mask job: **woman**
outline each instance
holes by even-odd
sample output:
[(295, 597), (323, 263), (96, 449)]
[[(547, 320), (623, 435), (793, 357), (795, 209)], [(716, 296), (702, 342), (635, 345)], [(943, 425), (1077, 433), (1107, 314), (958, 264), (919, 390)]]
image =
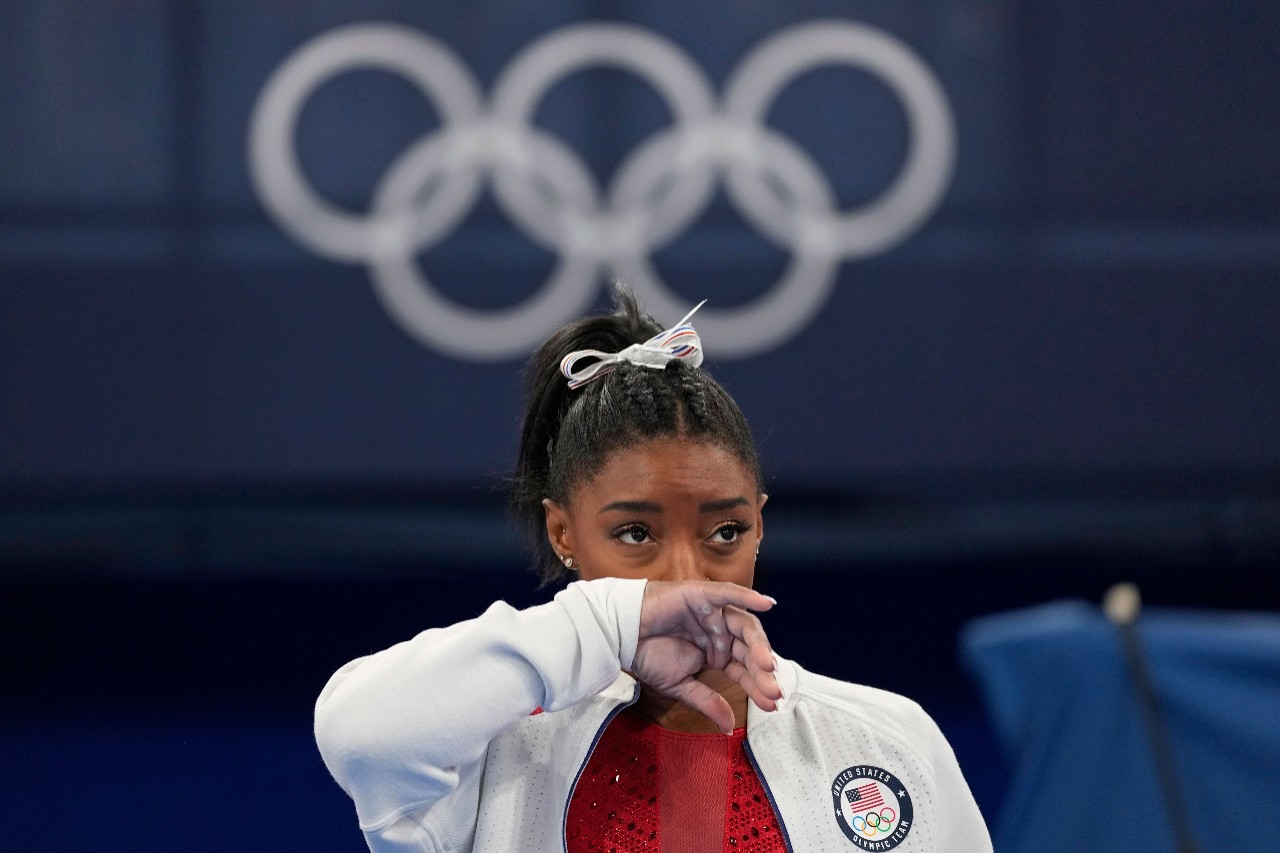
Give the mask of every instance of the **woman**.
[(697, 333), (684, 322), (665, 332), (621, 292), (616, 314), (573, 322), (544, 343), (529, 364), (529, 393), (512, 504), (535, 540), (544, 582), (571, 581), (551, 602), (519, 612), (499, 601), (476, 619), (432, 631), (342, 667), (324, 688), (316, 707), (316, 736), (327, 767), (352, 798), (369, 846), (373, 851), (767, 851), (886, 850), (979, 853), (992, 849), (985, 827), (946, 740), (918, 705), (892, 694), (811, 674), (773, 653), (758, 616), (777, 602), (751, 589), (766, 501), (755, 447), (739, 407), (704, 370)]

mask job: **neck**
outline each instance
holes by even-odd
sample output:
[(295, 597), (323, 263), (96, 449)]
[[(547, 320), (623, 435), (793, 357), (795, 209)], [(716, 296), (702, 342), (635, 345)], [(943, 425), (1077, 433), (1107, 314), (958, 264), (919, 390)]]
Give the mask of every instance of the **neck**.
[[(632, 714), (668, 730), (689, 733), (720, 733), (718, 727), (705, 715), (680, 701), (662, 696), (642, 682), (638, 701), (626, 710)], [(733, 709), (736, 728), (745, 726), (748, 700), (744, 690), (721, 671), (707, 669), (694, 677), (724, 697)]]

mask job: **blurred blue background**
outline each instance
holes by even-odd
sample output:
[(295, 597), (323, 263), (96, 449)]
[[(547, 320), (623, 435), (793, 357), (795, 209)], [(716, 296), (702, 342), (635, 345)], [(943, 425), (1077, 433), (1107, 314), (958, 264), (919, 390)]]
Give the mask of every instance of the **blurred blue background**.
[[(362, 850), (351, 805), (325, 772), (310, 738), (311, 703), (329, 674), (348, 659), (477, 612), (497, 596), (521, 605), (542, 599), (503, 512), (502, 484), (514, 460), (522, 357), (465, 358), (414, 336), (384, 303), (365, 263), (335, 260), (296, 240), (264, 203), (249, 142), (255, 104), (290, 55), (353, 24), (394, 22), (449, 47), (486, 95), (523, 48), (581, 21), (629, 22), (683, 50), (717, 96), (757, 45), (789, 26), (833, 18), (889, 34), (936, 77), (954, 127), (954, 156), (936, 203), (890, 245), (834, 264), (830, 290), (795, 331), (748, 355), (704, 332), (709, 367), (741, 403), (759, 439), (771, 495), (759, 586), (784, 602), (768, 624), (777, 647), (809, 668), (917, 697), (949, 734), (990, 824), (997, 824), (1008, 786), (1007, 761), (956, 649), (959, 629), (975, 617), (1065, 597), (1096, 601), (1112, 582), (1135, 579), (1154, 603), (1218, 610), (1280, 607), (1274, 569), (1280, 558), (1280, 85), (1274, 55), (1280, 12), (1265, 2), (1053, 3), (1030, 0), (643, 3), (191, 2), (19, 2), (7, 4), (0, 33), (0, 596), (2, 832), (12, 850)], [(903, 102), (882, 76), (847, 64), (816, 63), (784, 86), (764, 114), (770, 128), (809, 153), (843, 211), (875, 203), (905, 167), (914, 132)], [(443, 122), (438, 106), (397, 73), (357, 66), (319, 82), (293, 123), (298, 161), (317, 194), (355, 216), (369, 209), (388, 167)], [(484, 188), (441, 238), (412, 257), (444, 299), (489, 317), (532, 296), (561, 261)], [(651, 253), (652, 265), (678, 300), (747, 307), (767, 297), (794, 256), (759, 229), (721, 182), (699, 214)], [(673, 115), (650, 83), (614, 67), (568, 72), (535, 103), (534, 121), (585, 162), (599, 188)], [(844, 644), (869, 635), (882, 643), (876, 666), (845, 664)], [(608, 300), (601, 267), (585, 301), (598, 308)]]

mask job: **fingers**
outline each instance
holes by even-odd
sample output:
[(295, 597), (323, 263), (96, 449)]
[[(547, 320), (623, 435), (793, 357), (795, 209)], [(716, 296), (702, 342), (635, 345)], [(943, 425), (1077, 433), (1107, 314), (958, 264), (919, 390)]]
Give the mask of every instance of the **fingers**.
[(733, 657), (748, 666), (760, 671), (772, 672), (775, 666), (772, 648), (759, 619), (753, 614), (729, 607), (725, 612), (727, 626), (734, 639)]
[(662, 693), (696, 708), (723, 729), (731, 729), (732, 713), (724, 698), (694, 678), (700, 669), (720, 670), (741, 687), (752, 702), (766, 711), (775, 710), (783, 694), (774, 673), (775, 663), (772, 648), (756, 612), (769, 611), (776, 603), (773, 599), (736, 584), (698, 581), (672, 582), (651, 581), (646, 587), (642, 609), (635, 674)]
[(670, 690), (676, 685), (692, 677), (703, 668), (705, 653), (688, 642), (672, 637), (654, 637), (639, 643), (633, 665), (633, 672), (644, 682), (662, 693), (670, 695)]
[(724, 670), (744, 691), (753, 702), (764, 710), (775, 710), (783, 694), (775, 676), (776, 663), (770, 644), (759, 619), (749, 612), (729, 608), (726, 612), (728, 625), (735, 636), (732, 663)]
[(655, 635), (676, 634), (683, 630), (690, 634), (705, 633), (711, 641), (727, 635), (722, 610), (728, 606), (760, 613), (771, 609), (776, 602), (772, 599), (748, 588), (729, 583), (704, 581), (667, 582), (651, 581), (646, 585), (641, 612), (639, 639)]
[(696, 676), (702, 668), (704, 653), (688, 642), (670, 637), (654, 637), (641, 642), (636, 652), (634, 675), (662, 695), (678, 700), (706, 716), (722, 731), (731, 732), (735, 721), (733, 710), (725, 698), (709, 686), (697, 680)]
[(771, 609), (777, 601), (752, 589), (731, 583), (705, 581), (707, 582), (685, 582), (682, 586), (694, 588), (712, 607), (721, 607), (732, 606), (757, 612), (763, 612)]
[[(774, 601), (752, 590), (729, 583), (705, 582), (654, 582), (647, 584), (642, 607), (638, 641), (658, 636), (670, 636), (689, 642), (704, 653), (706, 668), (723, 670), (737, 654), (750, 654), (749, 663), (760, 670), (772, 667), (772, 651), (759, 620), (749, 608), (771, 609)], [(742, 648), (735, 652), (738, 643)]]
[(730, 662), (735, 639), (727, 622), (727, 609), (712, 607), (699, 616), (699, 623), (704, 630), (707, 642), (705, 648), (707, 667), (714, 669), (722, 669)]
[(774, 672), (745, 665), (735, 659), (723, 670), (744, 692), (751, 701), (764, 711), (776, 711), (778, 701), (783, 698), (783, 692)]

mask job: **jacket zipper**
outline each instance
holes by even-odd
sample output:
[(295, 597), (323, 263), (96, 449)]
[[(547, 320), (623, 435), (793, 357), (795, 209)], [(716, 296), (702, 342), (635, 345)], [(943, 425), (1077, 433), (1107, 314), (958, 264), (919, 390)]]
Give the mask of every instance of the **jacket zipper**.
[(743, 744), (745, 753), (764, 789), (766, 796), (777, 819), (786, 850), (794, 853), (794, 848), (780, 809), (766, 777), (758, 761), (754, 755), (749, 739), (744, 739)]
[(628, 700), (616, 705), (606, 716), (595, 733), (571, 786), (562, 817), (562, 848), (564, 853), (568, 853), (567, 840), (567, 823), (568, 813), (577, 785), (586, 766), (605, 730), (615, 717), (623, 710), (636, 702), (640, 691), (639, 682), (634, 685), (632, 697)]

